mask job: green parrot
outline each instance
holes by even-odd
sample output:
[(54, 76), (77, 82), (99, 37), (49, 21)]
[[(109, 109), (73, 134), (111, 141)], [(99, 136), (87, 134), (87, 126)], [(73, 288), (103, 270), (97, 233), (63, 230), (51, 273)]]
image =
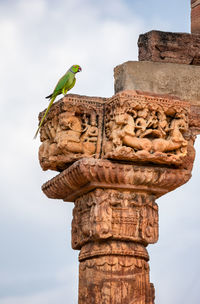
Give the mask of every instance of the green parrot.
[(81, 67), (78, 65), (74, 65), (70, 67), (70, 68), (64, 75), (64, 76), (60, 78), (52, 94), (48, 95), (49, 96), (45, 97), (50, 99), (50, 102), (47, 108), (45, 113), (40, 122), (37, 130), (35, 134), (34, 139), (36, 138), (39, 131), (44, 121), (44, 120), (52, 105), (57, 96), (61, 94), (65, 95), (68, 91), (74, 87), (76, 81), (75, 74), (78, 72), (82, 71)]

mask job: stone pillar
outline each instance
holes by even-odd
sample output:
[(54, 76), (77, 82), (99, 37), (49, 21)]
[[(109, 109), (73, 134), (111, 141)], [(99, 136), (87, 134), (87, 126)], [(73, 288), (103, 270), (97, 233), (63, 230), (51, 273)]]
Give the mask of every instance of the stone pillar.
[(191, 33), (200, 33), (200, 1), (198, 0), (191, 0)]
[(165, 96), (125, 90), (107, 99), (73, 95), (69, 94), (53, 105), (41, 131), (42, 144), (39, 153), (39, 157), (42, 168), (62, 171), (58, 175), (43, 185), (42, 190), (49, 198), (62, 199), (67, 202), (74, 202), (72, 229), (72, 248), (80, 251), (79, 260), (79, 304), (154, 304), (154, 288), (149, 279), (149, 256), (147, 250), (148, 245), (158, 241), (158, 207), (155, 200), (166, 193), (173, 190), (187, 182), (191, 176), (191, 171), (194, 158), (194, 137), (191, 131), (191, 108), (188, 102)]
[(146, 248), (146, 244), (157, 242), (158, 232), (158, 210), (157, 205), (154, 201), (154, 196), (149, 194), (122, 190), (118, 190), (98, 188), (75, 200), (74, 218), (72, 226), (72, 244), (74, 249), (81, 249), (79, 259), (80, 263), (79, 272), (79, 303), (138, 303), (154, 303), (154, 290), (152, 285), (149, 280), (149, 267), (148, 263), (149, 257)]

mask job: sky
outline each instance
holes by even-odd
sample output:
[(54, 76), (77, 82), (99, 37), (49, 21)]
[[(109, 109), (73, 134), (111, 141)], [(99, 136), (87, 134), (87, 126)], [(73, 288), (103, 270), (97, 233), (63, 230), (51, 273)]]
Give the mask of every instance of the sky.
[[(77, 75), (77, 82), (71, 93), (92, 96), (111, 97), (114, 93), (113, 67), (129, 60), (138, 60), (137, 42), (139, 34), (155, 29), (164, 31), (183, 32), (190, 32), (190, 0), (56, 0), (0, 0), (0, 58), (1, 107), (0, 116), (1, 132), (0, 217), (0, 304), (38, 304), (77, 303), (78, 287), (78, 251), (71, 250), (71, 226), (73, 203), (65, 203), (59, 200), (50, 200), (41, 192), (41, 185), (57, 173), (52, 171), (43, 172), (38, 161), (39, 136), (35, 142), (33, 137), (36, 130), (38, 113), (47, 106), (45, 96), (50, 94), (58, 80), (72, 64), (80, 64), (83, 71)], [(196, 139), (196, 156), (192, 177), (187, 184), (157, 200), (159, 207), (159, 243), (149, 246), (151, 278), (156, 290), (156, 303), (167, 304), (199, 304), (200, 268), (199, 256), (200, 244), (199, 198), (200, 152), (200, 141)]]

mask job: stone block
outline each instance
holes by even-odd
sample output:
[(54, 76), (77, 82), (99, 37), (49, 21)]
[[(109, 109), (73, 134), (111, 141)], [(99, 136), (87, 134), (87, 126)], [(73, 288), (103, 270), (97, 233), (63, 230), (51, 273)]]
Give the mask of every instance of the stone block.
[(200, 1), (198, 0), (191, 0), (191, 32), (194, 33), (200, 33)]
[[(179, 33), (156, 31), (151, 31), (140, 35), (138, 40), (139, 54), (139, 61), (147, 61), (175, 63), (183, 64), (200, 65), (200, 34)], [(198, 20), (200, 20), (200, 9), (199, 11)]]
[(181, 64), (164, 63), (143, 61), (142, 62), (128, 61), (114, 68), (115, 88), (115, 93), (125, 90), (136, 90), (158, 94), (162, 94), (166, 95), (175, 96), (183, 100), (192, 101), (190, 102), (195, 103), (200, 107), (200, 67), (196, 66)]

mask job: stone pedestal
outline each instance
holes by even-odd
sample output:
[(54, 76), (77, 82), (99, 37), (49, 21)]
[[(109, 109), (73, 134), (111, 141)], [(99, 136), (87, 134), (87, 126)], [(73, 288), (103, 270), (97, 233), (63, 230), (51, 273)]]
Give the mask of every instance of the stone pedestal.
[(155, 200), (166, 193), (173, 190), (187, 182), (191, 176), (191, 171), (195, 153), (193, 148), (194, 136), (192, 129), (196, 118), (191, 113), (191, 107), (189, 102), (165, 96), (129, 90), (120, 92), (112, 97), (107, 99), (73, 95), (68, 95), (54, 104), (41, 130), (41, 137), (42, 143), (39, 153), (40, 164), (44, 170), (51, 169), (61, 171), (58, 175), (43, 185), (42, 190), (48, 197), (74, 203), (72, 227), (72, 249), (80, 250), (79, 261), (79, 304), (154, 304), (154, 288), (149, 279), (149, 256), (147, 250), (148, 244), (155, 244), (158, 239), (158, 207)]

